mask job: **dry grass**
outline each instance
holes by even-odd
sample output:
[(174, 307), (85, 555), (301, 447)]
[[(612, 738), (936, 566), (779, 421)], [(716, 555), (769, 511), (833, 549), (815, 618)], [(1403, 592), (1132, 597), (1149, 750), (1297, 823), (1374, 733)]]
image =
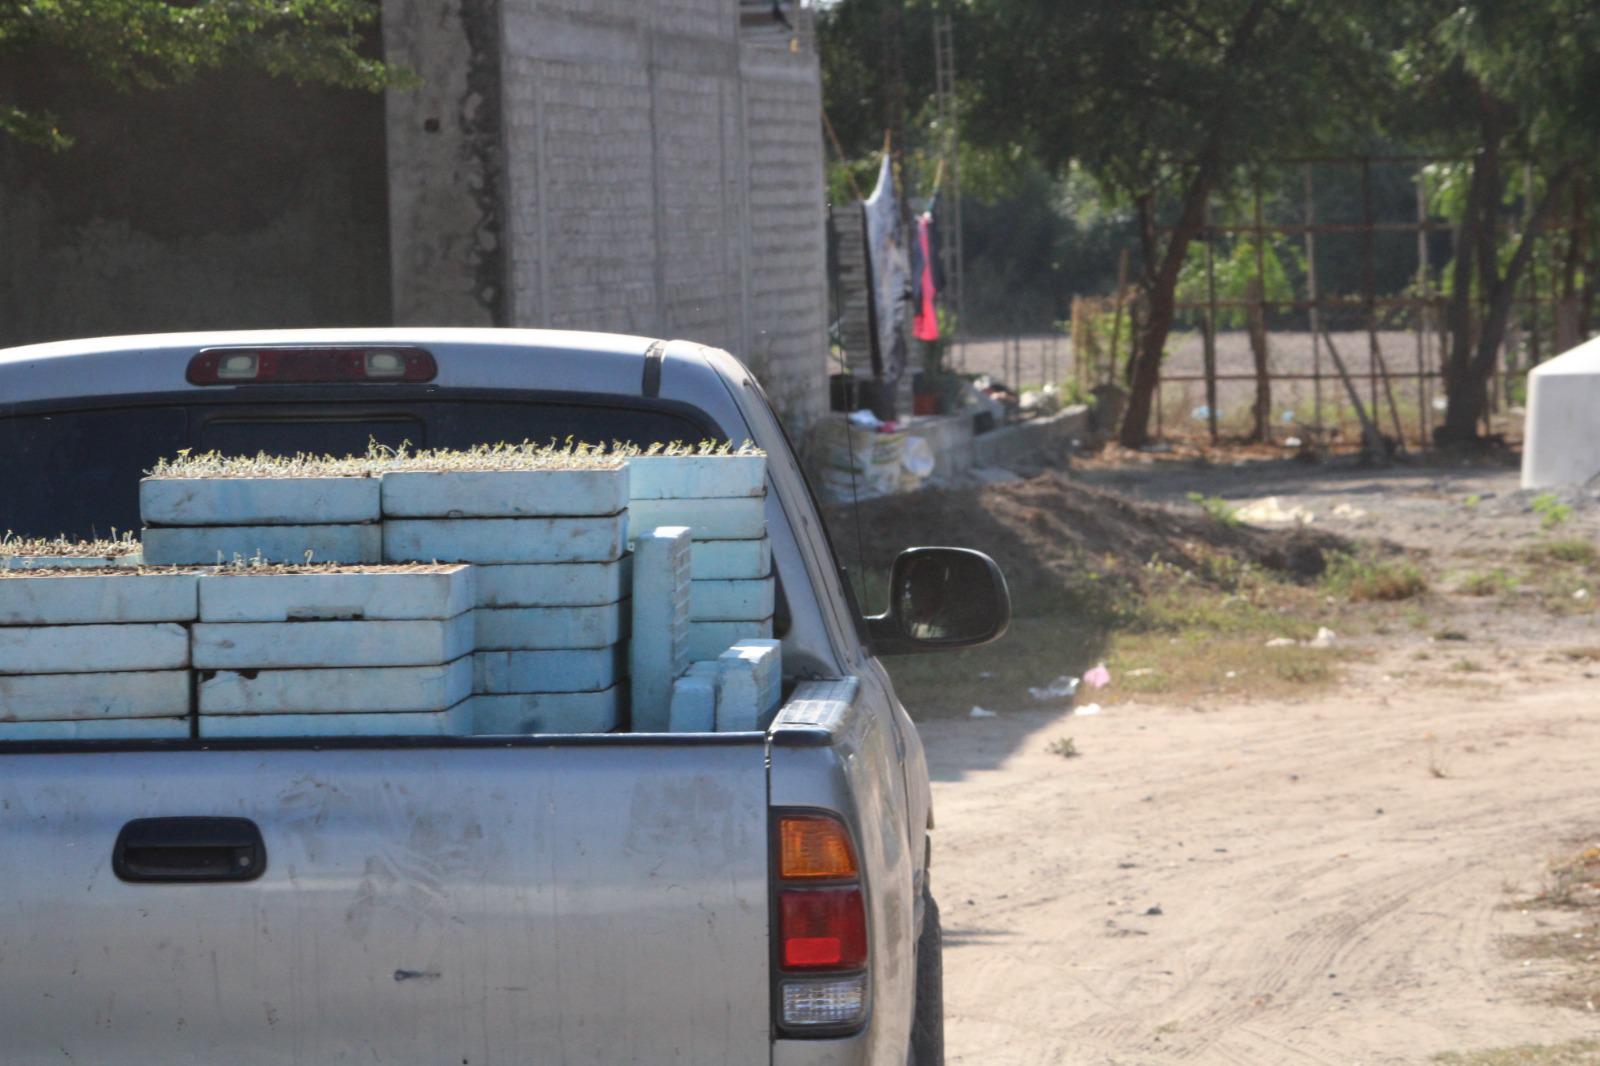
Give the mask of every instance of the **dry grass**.
[(119, 557), (139, 551), (139, 545), (130, 532), (109, 539), (76, 540), (63, 537), (51, 538), (23, 538), (8, 532), (0, 540), (0, 557)]
[(691, 446), (680, 442), (643, 447), (618, 441), (597, 445), (569, 440), (563, 442), (478, 445), (466, 450), (436, 449), (413, 450), (407, 443), (395, 448), (371, 443), (365, 455), (338, 457), (303, 453), (287, 456), (258, 453), (254, 456), (227, 456), (217, 452), (194, 453), (183, 449), (175, 458), (159, 460), (147, 474), (156, 478), (214, 478), (371, 477), (398, 471), (476, 471), (595, 470), (617, 469), (635, 457), (758, 456), (766, 454), (748, 442), (736, 446), (729, 442), (703, 441)]
[(1556, 1045), (1525, 1045), (1507, 1048), (1448, 1053), (1435, 1056), (1433, 1061), (1447, 1066), (1600, 1066), (1600, 1041), (1580, 1040)]

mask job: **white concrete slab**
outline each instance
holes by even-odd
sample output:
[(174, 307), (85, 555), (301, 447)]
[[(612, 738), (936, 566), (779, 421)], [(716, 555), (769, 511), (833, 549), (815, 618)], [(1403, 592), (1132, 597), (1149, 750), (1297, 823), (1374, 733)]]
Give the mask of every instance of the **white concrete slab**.
[(268, 562), (297, 564), (318, 563), (372, 564), (382, 560), (382, 530), (379, 524), (353, 525), (306, 525), (181, 527), (148, 527), (141, 533), (146, 565), (208, 565), (260, 558)]
[(653, 456), (631, 458), (628, 463), (631, 481), (629, 492), (634, 500), (761, 496), (766, 492), (766, 456)]
[(715, 732), (717, 687), (714, 678), (692, 675), (679, 678), (674, 684), (670, 710), (668, 731), (676, 733), (687, 732)]
[(569, 693), (537, 693), (506, 695), (474, 695), (470, 701), (472, 712), (471, 732), (480, 735), (508, 735), (602, 733), (615, 729), (619, 723), (618, 690), (614, 688), (599, 692)]
[(779, 665), (779, 649), (774, 642), (739, 642), (718, 656), (717, 663), (722, 669), (717, 685), (717, 733), (748, 733), (761, 727), (766, 714), (778, 705)]
[(625, 654), (622, 644), (606, 648), (506, 651), (479, 651), (474, 656), (474, 692), (490, 694), (599, 691), (612, 687), (625, 672), (621, 667)]
[(473, 645), (473, 620), (470, 611), (448, 620), (371, 621), (302, 621), (275, 623), (196, 623), (193, 627), (193, 656), (195, 668), (253, 670), (309, 668), (436, 665), (449, 663), (471, 652)]
[(724, 670), (733, 669), (743, 670), (747, 666), (755, 686), (755, 703), (758, 720), (764, 721), (766, 715), (777, 708), (781, 698), (782, 676), (782, 644), (777, 640), (756, 638), (741, 640), (719, 656), (719, 663)]
[(746, 580), (705, 579), (692, 581), (690, 601), (690, 617), (697, 621), (738, 620), (759, 620), (773, 615), (775, 606), (775, 581), (770, 577)]
[(688, 666), (687, 646), (690, 600), (690, 532), (687, 526), (658, 527), (638, 537), (634, 545), (634, 576), (629, 654), (632, 726), (638, 732), (662, 732), (668, 728), (673, 684)]
[(628, 505), (629, 477), (627, 466), (610, 469), (462, 471), (401, 471), (383, 474), (382, 483), (382, 507), (385, 517), (444, 517), (605, 516), (623, 511)]
[(476, 605), (480, 607), (593, 606), (615, 603), (627, 597), (632, 573), (631, 556), (608, 562), (483, 565), (475, 565)]
[(392, 713), (219, 715), (200, 715), (197, 721), (201, 738), (374, 736), (459, 736), (468, 733), (471, 721), (467, 703), (463, 702), (448, 710), (436, 712)]
[(628, 611), (627, 600), (619, 604), (583, 607), (526, 608), (478, 608), (473, 613), (475, 617), (476, 646), (478, 650), (523, 650), (603, 648), (619, 643), (624, 635), (624, 618)]
[(186, 670), (143, 671), (0, 676), (0, 722), (15, 721), (121, 719), (182, 716), (188, 713), (190, 698), (190, 673)]
[(1530, 370), (1527, 381), (1528, 390), (1522, 458), (1521, 487), (1527, 490), (1579, 486), (1591, 489), (1600, 474), (1600, 398), (1600, 337), (1578, 345)]
[(201, 714), (362, 713), (441, 711), (458, 704), (472, 694), (472, 657), (466, 656), (443, 666), (343, 668), (202, 673), (198, 689), (198, 707)]
[(146, 477), (139, 484), (141, 515), (146, 526), (209, 526), (308, 525), (376, 522), (380, 516), (380, 486), (377, 477), (251, 477), (165, 478)]
[(199, 619), (208, 622), (271, 622), (317, 620), (400, 620), (452, 618), (471, 608), (475, 592), (473, 568), (457, 563), (439, 571), (276, 573), (220, 573), (203, 575), (199, 581)]
[(189, 632), (184, 626), (172, 623), (143, 623), (120, 625), (89, 625), (0, 627), (0, 674), (88, 673), (106, 671), (144, 671), (183, 668), (189, 664)]
[(751, 638), (771, 638), (773, 621), (769, 618), (757, 621), (730, 621), (690, 622), (689, 653), (691, 660), (715, 659), (739, 641)]
[(755, 539), (765, 535), (765, 499), (761, 497), (634, 500), (629, 505), (631, 528), (642, 530), (665, 526), (689, 526), (695, 540), (734, 539)]
[(694, 580), (717, 579), (754, 579), (768, 576), (772, 572), (770, 539), (764, 536), (758, 539), (696, 540), (691, 549), (691, 570)]
[(197, 616), (197, 574), (98, 573), (93, 571), (33, 577), (26, 571), (16, 571), (0, 578), (0, 626), (68, 624), (107, 624), (174, 621), (191, 621)]
[(600, 562), (619, 559), (626, 551), (627, 511), (607, 517), (454, 519), (393, 519), (383, 522), (383, 558), (392, 562), (466, 562), (486, 564)]
[(190, 723), (187, 717), (168, 718), (105, 719), (13, 722), (0, 722), (0, 742), (14, 741), (173, 739), (187, 739), (190, 735)]
[(0, 570), (77, 569), (96, 569), (114, 567), (136, 567), (142, 564), (142, 551), (112, 556), (9, 555), (0, 556)]

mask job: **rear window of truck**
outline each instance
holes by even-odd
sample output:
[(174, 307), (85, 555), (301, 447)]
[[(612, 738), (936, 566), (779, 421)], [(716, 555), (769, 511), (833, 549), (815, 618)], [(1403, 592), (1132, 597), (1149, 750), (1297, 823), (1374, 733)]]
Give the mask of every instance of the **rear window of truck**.
[(641, 444), (697, 441), (724, 435), (700, 411), (659, 401), (597, 402), (578, 397), (453, 394), (439, 390), (373, 401), (369, 390), (359, 397), (328, 396), (343, 390), (324, 389), (316, 393), (289, 392), (266, 401), (256, 395), (247, 402), (151, 398), (109, 406), (39, 409), (0, 415), (0, 530), (21, 536), (86, 538), (139, 528), (138, 482), (145, 469), (185, 448), (239, 455), (308, 453), (342, 455), (364, 453), (370, 441), (393, 447), (405, 442), (419, 448), (464, 448), (487, 443), (574, 439), (594, 443), (618, 440)]

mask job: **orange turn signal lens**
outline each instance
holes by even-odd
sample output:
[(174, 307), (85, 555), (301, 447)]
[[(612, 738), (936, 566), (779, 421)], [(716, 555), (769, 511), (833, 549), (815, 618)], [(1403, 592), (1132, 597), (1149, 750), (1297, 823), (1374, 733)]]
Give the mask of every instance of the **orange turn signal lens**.
[(781, 818), (779, 825), (780, 847), (780, 877), (785, 880), (845, 879), (858, 877), (858, 867), (848, 834), (844, 826), (834, 818), (818, 815), (789, 815)]

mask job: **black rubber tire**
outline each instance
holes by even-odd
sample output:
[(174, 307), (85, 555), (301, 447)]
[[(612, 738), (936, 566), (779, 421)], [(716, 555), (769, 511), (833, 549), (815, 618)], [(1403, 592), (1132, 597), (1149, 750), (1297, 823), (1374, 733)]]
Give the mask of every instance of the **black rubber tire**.
[(917, 945), (916, 1000), (911, 1036), (909, 1066), (945, 1066), (944, 1037), (942, 930), (938, 906), (931, 894), (925, 894), (925, 914), (922, 931)]

